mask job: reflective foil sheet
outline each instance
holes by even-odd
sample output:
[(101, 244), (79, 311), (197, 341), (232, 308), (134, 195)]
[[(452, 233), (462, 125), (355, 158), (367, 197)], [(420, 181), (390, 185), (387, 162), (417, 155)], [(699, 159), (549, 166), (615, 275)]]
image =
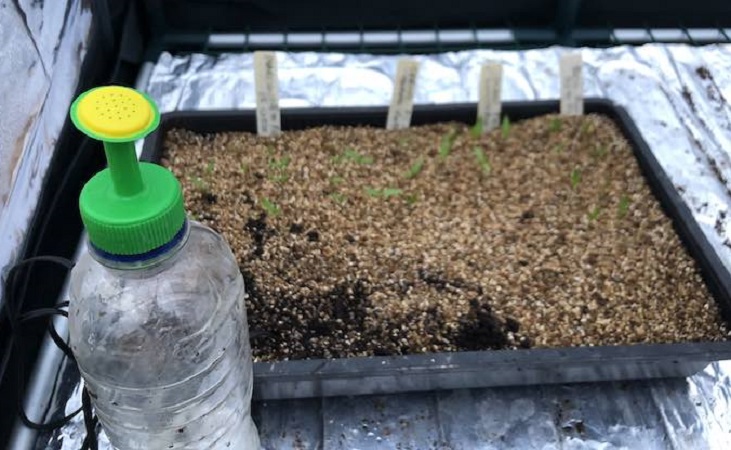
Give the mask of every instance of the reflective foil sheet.
[[(476, 389), (351, 398), (330, 398), (255, 403), (254, 413), (265, 449), (430, 449), (449, 450), (506, 449), (731, 449), (731, 361), (722, 361), (687, 379), (674, 379), (631, 382)], [(650, 45), (604, 49), (583, 49), (585, 96), (608, 98), (626, 108), (727, 267), (731, 267), (731, 233), (726, 216), (730, 201), (731, 108), (725, 99), (731, 98), (731, 46)], [(558, 63), (563, 47), (524, 51), (470, 51), (413, 57), (421, 62), (416, 91), (416, 103), (476, 102), (479, 67), (489, 59), (504, 64), (503, 100), (553, 99), (559, 96)], [(323, 53), (278, 53), (282, 107), (380, 105), (389, 104), (398, 57)], [(175, 56), (163, 53), (145, 84), (164, 112), (177, 110), (251, 108), (255, 105), (252, 54), (192, 55)], [(78, 450), (84, 435), (82, 418), (77, 419), (38, 444), (40, 448)], [(69, 413), (80, 405), (79, 390), (69, 367), (61, 367), (57, 391), (72, 394), (64, 409)], [(100, 449), (111, 449), (102, 432)]]
[(88, 2), (80, 0), (58, 0), (48, 1), (24, 0), (4, 1), (0, 2), (0, 76), (0, 272), (14, 263), (19, 254), (42, 191), (46, 172), (51, 163), (56, 143), (68, 114), (68, 108), (80, 77), (81, 63), (86, 53), (91, 29), (92, 15)]

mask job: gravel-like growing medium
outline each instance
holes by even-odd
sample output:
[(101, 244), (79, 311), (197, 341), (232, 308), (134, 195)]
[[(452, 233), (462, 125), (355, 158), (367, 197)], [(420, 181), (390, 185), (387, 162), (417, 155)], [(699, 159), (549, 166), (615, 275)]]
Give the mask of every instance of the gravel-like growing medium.
[(462, 124), (442, 124), (392, 132), (381, 129), (324, 127), (285, 133), (280, 138), (262, 138), (246, 133), (196, 134), (176, 129), (167, 135), (165, 162), (183, 183), (187, 205), (193, 216), (222, 233), (234, 249), (247, 284), (249, 322), (255, 334), (254, 353), (258, 360), (403, 354), (425, 352), (692, 341), (719, 341), (729, 333), (700, 275), (646, 183), (629, 146), (615, 125), (606, 117), (591, 115), (579, 118), (545, 116), (509, 125), (482, 136)]

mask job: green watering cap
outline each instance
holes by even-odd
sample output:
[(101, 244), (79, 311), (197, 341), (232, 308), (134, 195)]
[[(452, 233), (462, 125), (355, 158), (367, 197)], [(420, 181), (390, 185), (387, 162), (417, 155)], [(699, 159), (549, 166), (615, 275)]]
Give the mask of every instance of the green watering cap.
[(147, 96), (133, 89), (119, 86), (106, 86), (92, 89), (80, 95), (71, 106), (71, 119), (78, 129), (92, 138), (103, 141), (108, 167), (95, 175), (83, 188), (79, 200), (81, 216), (91, 242), (96, 248), (113, 255), (140, 255), (169, 243), (185, 225), (185, 214), (181, 185), (170, 171), (158, 165), (137, 161), (134, 142), (146, 136), (158, 126), (160, 117), (155, 103)]

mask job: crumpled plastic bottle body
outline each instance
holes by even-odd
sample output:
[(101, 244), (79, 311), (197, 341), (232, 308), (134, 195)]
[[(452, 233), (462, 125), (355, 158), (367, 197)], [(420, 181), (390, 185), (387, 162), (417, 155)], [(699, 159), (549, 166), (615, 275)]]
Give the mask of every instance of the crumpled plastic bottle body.
[(226, 449), (260, 449), (258, 434), (251, 418), (252, 362), (244, 298), (244, 283), (236, 261), (224, 239), (205, 226), (190, 221), (187, 239), (153, 264), (142, 268), (110, 264), (87, 253), (82, 256), (72, 274), (69, 318), (71, 346), (100, 421), (113, 446), (119, 450), (185, 449), (190, 450)]

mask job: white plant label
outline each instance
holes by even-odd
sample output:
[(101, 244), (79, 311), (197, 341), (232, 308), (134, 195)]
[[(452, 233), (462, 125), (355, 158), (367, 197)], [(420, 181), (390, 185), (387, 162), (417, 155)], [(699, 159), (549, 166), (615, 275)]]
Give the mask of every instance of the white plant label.
[(563, 54), (560, 59), (560, 113), (563, 115), (582, 115), (584, 110), (582, 62), (582, 58), (580, 53)]
[(481, 67), (479, 85), (478, 118), (481, 118), (483, 132), (487, 132), (500, 126), (501, 104), (501, 94), (503, 67), (498, 63), (487, 63)]
[(390, 130), (409, 128), (413, 109), (413, 103), (415, 88), (416, 78), (419, 66), (418, 62), (404, 59), (398, 62), (397, 70), (392, 98), (388, 112), (386, 128)]
[(281, 117), (279, 103), (279, 88), (276, 53), (272, 52), (254, 52), (254, 65), (256, 100), (257, 132), (260, 136), (274, 136), (281, 133)]

